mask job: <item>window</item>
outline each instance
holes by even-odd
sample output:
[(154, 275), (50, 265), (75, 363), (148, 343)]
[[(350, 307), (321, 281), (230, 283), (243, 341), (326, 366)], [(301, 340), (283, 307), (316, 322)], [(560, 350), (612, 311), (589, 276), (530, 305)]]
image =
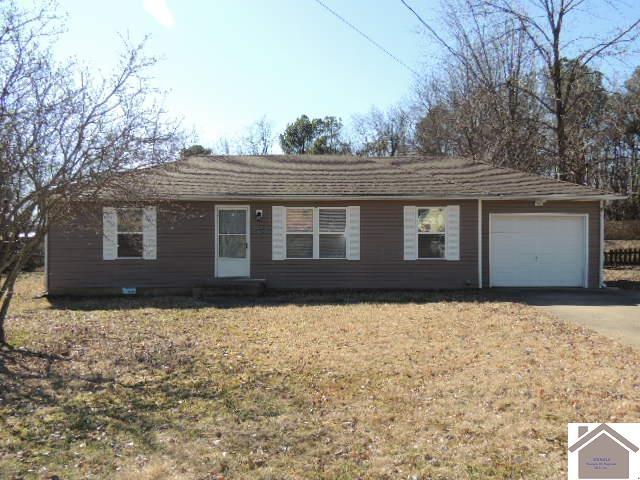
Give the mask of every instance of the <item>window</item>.
[(418, 251), (418, 258), (445, 258), (446, 215), (444, 207), (431, 208), (417, 208), (417, 215)]
[(314, 208), (286, 208), (286, 254), (287, 258), (313, 258), (314, 222)]
[(143, 258), (143, 208), (116, 208), (117, 216), (117, 258)]
[(347, 224), (346, 208), (324, 208), (288, 207), (286, 211), (286, 258), (295, 259), (311, 259), (315, 258), (326, 259), (345, 259), (347, 251), (347, 242), (346, 238)]
[(346, 209), (342, 208), (318, 208), (319, 222), (319, 258), (346, 258)]
[(247, 258), (247, 240), (246, 231), (247, 211), (240, 209), (221, 208), (218, 212), (218, 256), (228, 258)]

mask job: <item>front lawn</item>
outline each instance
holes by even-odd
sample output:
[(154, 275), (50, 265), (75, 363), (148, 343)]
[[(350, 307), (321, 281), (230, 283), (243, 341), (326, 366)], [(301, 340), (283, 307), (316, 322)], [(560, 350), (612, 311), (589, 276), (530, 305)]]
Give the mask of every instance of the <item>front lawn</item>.
[(0, 356), (0, 478), (108, 478), (135, 479), (440, 478), (516, 478), (537, 479), (566, 478), (566, 422), (637, 421), (640, 410), (640, 354), (593, 332), (552, 319), (530, 306), (486, 300), (473, 294), (348, 294), (268, 296), (258, 300), (225, 301), (218, 306), (184, 298), (65, 301), (51, 304), (46, 300), (30, 298), (40, 288), (38, 275), (24, 276), (8, 325), (9, 339), (18, 349)]

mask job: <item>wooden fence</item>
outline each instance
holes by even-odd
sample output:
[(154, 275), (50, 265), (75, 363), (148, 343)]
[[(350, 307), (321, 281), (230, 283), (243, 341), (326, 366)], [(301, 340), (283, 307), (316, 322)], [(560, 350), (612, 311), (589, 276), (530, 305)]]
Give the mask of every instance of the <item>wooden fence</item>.
[(640, 265), (640, 248), (628, 248), (626, 249), (617, 249), (608, 251), (604, 253), (605, 266)]

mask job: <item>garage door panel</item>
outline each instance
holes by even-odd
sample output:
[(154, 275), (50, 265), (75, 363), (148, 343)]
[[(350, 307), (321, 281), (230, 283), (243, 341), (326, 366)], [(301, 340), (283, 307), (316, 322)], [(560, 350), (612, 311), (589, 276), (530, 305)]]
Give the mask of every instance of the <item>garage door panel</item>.
[(491, 218), (490, 250), (491, 248), (490, 266), (491, 282), (492, 286), (584, 286), (585, 252), (585, 232), (584, 217), (567, 215), (555, 216), (531, 215), (499, 215)]
[(523, 234), (534, 233), (538, 231), (540, 227), (536, 219), (530, 218), (525, 222), (514, 222), (513, 219), (527, 219), (527, 216), (516, 216), (507, 218), (499, 217), (494, 218), (492, 225), (492, 232), (496, 233), (515, 234)]

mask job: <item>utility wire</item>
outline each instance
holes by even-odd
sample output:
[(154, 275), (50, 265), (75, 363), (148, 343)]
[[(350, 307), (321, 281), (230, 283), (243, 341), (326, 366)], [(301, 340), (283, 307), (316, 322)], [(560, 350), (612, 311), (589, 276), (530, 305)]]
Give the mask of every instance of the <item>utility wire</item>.
[(415, 10), (404, 0), (400, 0), (403, 5), (410, 11), (411, 11), (418, 20), (436, 39), (438, 41), (454, 55), (458, 56), (449, 45)]
[(380, 50), (390, 57), (405, 68), (415, 75), (416, 77), (420, 77), (419, 73), (397, 57), (354, 25), (342, 16), (328, 6), (320, 0), (314, 0), (319, 4), (337, 18), (359, 34)]

